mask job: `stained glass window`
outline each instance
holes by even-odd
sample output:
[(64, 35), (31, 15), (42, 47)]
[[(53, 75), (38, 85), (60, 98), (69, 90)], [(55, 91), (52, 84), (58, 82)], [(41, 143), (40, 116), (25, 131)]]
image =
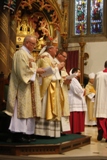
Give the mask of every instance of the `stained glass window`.
[(91, 34), (95, 34), (102, 33), (103, 29), (102, 27), (103, 19), (103, 0), (91, 0), (91, 6), (90, 13), (91, 11), (91, 15), (90, 19), (91, 17), (90, 22), (90, 30)]
[(75, 35), (79, 35), (81, 31), (82, 30), (85, 35), (87, 32), (87, 0), (75, 0)]
[(83, 32), (81, 33), (88, 34), (102, 34), (103, 30), (103, 6), (104, 0), (75, 0), (75, 35), (80, 35), (81, 31)]

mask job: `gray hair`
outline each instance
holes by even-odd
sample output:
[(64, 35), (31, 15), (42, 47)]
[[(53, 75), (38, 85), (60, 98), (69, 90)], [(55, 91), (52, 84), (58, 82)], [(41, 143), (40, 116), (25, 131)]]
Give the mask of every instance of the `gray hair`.
[(32, 38), (37, 39), (37, 37), (32, 35), (27, 35), (24, 39), (23, 44), (24, 44), (30, 40)]
[(51, 48), (54, 48), (54, 46), (52, 45), (48, 46), (47, 45), (46, 50), (47, 50)]

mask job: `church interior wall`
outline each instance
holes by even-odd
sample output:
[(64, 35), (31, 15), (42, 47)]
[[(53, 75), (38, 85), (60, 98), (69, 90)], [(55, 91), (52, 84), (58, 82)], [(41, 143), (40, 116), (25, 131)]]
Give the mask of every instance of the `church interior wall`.
[[(89, 58), (85, 61), (83, 61), (87, 63), (88, 64), (84, 65), (84, 74), (87, 75), (91, 72), (95, 72), (95, 73), (103, 69), (104, 67), (104, 63), (107, 59), (106, 57), (107, 57), (106, 51), (107, 49), (107, 18), (106, 19), (107, 12), (105, 8), (107, 7), (107, 1), (104, 1), (104, 23), (103, 25), (104, 29), (104, 33), (101, 35), (90, 35), (84, 36), (84, 42), (86, 43), (84, 48), (84, 52), (88, 53), (89, 54)], [(74, 30), (73, 26), (74, 22), (74, 2), (76, 1), (70, 0), (69, 1), (69, 28), (68, 33), (69, 31), (68, 38), (69, 43), (68, 48), (68, 50), (70, 50), (75, 48), (79, 48), (80, 51), (79, 43), (80, 39), (80, 36), (78, 36), (78, 37), (74, 35)]]
[[(84, 52), (85, 52), (89, 54), (89, 58), (86, 60), (87, 64), (88, 65), (84, 65), (84, 74), (87, 75), (92, 72), (96, 73), (97, 72), (101, 70), (103, 70), (104, 67), (104, 63), (107, 59), (107, 43), (106, 41), (104, 42), (88, 42), (86, 43)], [(68, 50), (80, 50), (80, 48), (79, 43), (69, 43), (68, 48)], [(79, 63), (78, 66), (80, 65)]]
[(96, 73), (97, 72), (101, 70), (103, 70), (104, 66), (104, 63), (107, 59), (107, 42), (88, 42), (87, 44), (86, 42), (85, 51), (86, 52), (89, 54), (89, 59), (86, 61), (88, 62), (87, 65), (84, 66), (84, 73), (87, 74), (91, 73), (92, 72)]

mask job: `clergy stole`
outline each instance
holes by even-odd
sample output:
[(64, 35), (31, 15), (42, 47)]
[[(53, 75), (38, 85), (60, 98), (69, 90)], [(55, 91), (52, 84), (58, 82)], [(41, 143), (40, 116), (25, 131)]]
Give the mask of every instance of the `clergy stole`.
[[(36, 108), (35, 95), (34, 86), (34, 82), (32, 81), (30, 82), (31, 90), (31, 96), (32, 106), (33, 116), (36, 117)], [(33, 61), (34, 62), (33, 58), (32, 61), (30, 58), (29, 62), (30, 60), (29, 65), (29, 67), (33, 67), (32, 66), (31, 62)]]

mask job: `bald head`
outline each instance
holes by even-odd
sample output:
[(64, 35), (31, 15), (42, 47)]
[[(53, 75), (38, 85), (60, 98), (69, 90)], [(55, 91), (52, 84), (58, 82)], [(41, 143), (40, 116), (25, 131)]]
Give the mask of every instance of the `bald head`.
[(36, 36), (31, 35), (27, 35), (24, 39), (23, 44), (24, 44), (29, 41), (33, 39), (37, 40), (35, 39), (37, 39)]

